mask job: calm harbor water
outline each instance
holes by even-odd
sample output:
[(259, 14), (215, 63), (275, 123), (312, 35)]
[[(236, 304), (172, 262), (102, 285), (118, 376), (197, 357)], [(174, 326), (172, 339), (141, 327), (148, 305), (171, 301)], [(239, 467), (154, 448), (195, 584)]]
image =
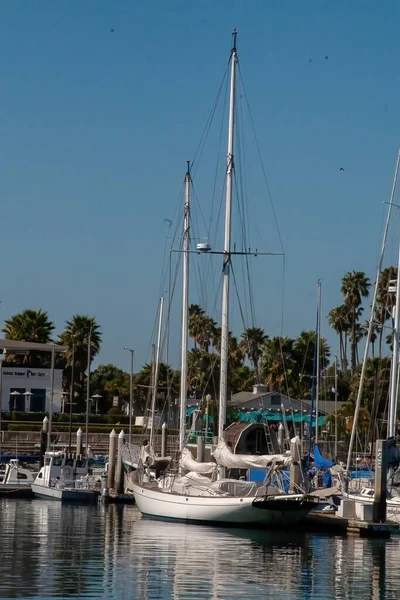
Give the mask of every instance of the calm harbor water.
[(265, 599), (400, 599), (400, 580), (398, 568), (400, 537), (385, 541), (376, 541), (292, 532), (247, 531), (158, 522), (142, 518), (135, 507), (102, 506), (92, 507), (65, 505), (53, 501), (0, 499), (0, 598), (77, 598), (150, 600), (155, 599), (194, 600), (211, 599), (232, 600), (238, 598)]

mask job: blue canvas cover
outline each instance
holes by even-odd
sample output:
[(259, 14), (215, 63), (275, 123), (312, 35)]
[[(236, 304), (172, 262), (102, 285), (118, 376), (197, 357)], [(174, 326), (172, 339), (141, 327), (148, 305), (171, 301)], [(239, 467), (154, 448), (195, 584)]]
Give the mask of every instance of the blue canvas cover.
[(318, 445), (315, 445), (314, 450), (314, 462), (316, 467), (321, 470), (324, 469), (333, 467), (335, 463), (324, 458), (321, 453)]

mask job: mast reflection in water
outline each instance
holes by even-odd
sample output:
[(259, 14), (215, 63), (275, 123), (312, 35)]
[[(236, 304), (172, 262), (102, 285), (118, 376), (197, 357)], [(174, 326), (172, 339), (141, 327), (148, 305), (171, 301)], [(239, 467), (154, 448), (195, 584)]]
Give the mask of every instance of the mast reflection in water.
[(400, 597), (400, 579), (397, 572), (397, 558), (400, 548), (400, 538), (384, 541), (374, 541), (355, 538), (332, 537), (295, 532), (238, 530), (160, 522), (142, 518), (135, 507), (63, 505), (59, 502), (32, 500), (0, 500), (0, 549), (1, 565), (0, 598), (70, 598), (75, 597), (149, 600), (154, 599), (194, 600), (213, 599), (231, 600), (236, 598), (267, 599), (396, 599)]

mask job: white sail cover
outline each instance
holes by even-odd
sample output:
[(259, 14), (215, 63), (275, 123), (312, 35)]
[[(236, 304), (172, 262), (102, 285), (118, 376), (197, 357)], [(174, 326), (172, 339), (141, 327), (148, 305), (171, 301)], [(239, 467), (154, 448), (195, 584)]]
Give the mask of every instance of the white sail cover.
[(285, 465), (289, 465), (292, 460), (290, 456), (278, 455), (256, 455), (234, 454), (231, 451), (224, 440), (220, 440), (213, 454), (218, 464), (219, 465), (228, 468), (240, 468), (244, 469), (253, 468), (257, 468), (264, 469), (278, 463)]
[(198, 462), (194, 459), (192, 454), (190, 450), (186, 447), (182, 449), (180, 461), (180, 466), (185, 470), (202, 474), (212, 473), (216, 469), (217, 465), (213, 462)]

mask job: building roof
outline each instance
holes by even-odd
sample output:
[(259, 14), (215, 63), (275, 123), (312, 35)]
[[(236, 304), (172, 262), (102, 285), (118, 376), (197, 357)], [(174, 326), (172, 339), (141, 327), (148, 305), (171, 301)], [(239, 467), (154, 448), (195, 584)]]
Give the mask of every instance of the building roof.
[[(299, 400), (291, 398), (279, 392), (268, 392), (255, 394), (252, 392), (243, 391), (245, 392), (239, 392), (233, 395), (231, 399), (227, 403), (227, 407), (230, 408), (236, 406), (246, 408), (246, 403), (250, 403), (258, 400), (261, 407), (266, 403), (270, 397), (278, 395), (282, 400), (286, 400), (293, 404), (295, 409), (299, 409), (299, 403), (302, 410), (310, 410), (311, 400)], [(339, 410), (344, 403), (338, 401), (335, 406), (335, 401), (331, 401), (319, 400), (319, 406), (318, 404), (319, 413), (324, 414), (329, 414), (334, 413), (336, 406)], [(314, 405), (314, 411), (315, 409), (315, 403)]]
[(254, 394), (253, 392), (247, 391), (243, 391), (232, 395), (231, 399), (227, 401), (227, 406), (234, 406), (243, 405), (247, 402), (256, 400), (260, 400), (260, 405), (264, 401), (269, 397), (278, 393), (279, 392), (271, 392)]
[(29, 342), (13, 340), (5, 339), (0, 339), (0, 351), (5, 350), (10, 353), (13, 351), (35, 351), (52, 352), (53, 347), (56, 353), (62, 353), (67, 351), (68, 347), (57, 344), (49, 343), (50, 344), (43, 343)]
[[(334, 402), (336, 401), (319, 400), (318, 407), (320, 413), (331, 414), (335, 412), (335, 408), (340, 409), (345, 402), (341, 401), (337, 401), (337, 403)], [(301, 400), (302, 404), (304, 404), (304, 408), (310, 408), (311, 400)], [(314, 404), (314, 410), (315, 408), (315, 402)]]

